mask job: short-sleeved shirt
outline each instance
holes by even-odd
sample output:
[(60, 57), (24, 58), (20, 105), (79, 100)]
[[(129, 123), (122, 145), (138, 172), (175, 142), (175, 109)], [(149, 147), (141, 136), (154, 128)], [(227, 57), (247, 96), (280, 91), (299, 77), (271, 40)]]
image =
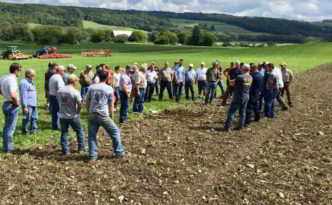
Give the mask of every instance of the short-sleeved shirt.
[(56, 74), (54, 75), (50, 78), (49, 85), (49, 95), (56, 96), (57, 96), (57, 93), (59, 89), (65, 86), (62, 76), (60, 74)]
[(138, 84), (140, 79), (139, 76), (139, 72), (137, 69), (134, 73), (130, 74), (130, 77), (132, 84), (133, 87), (136, 87), (136, 84)]
[(120, 90), (124, 91), (124, 88), (127, 87), (128, 92), (131, 92), (132, 88), (132, 83), (130, 78), (127, 73), (123, 72), (120, 77)]
[(197, 70), (196, 68), (196, 77), (198, 81), (205, 81), (206, 79), (206, 73), (208, 69), (206, 68), (200, 69), (202, 68), (198, 68)]
[(260, 73), (261, 72), (256, 72), (256, 73), (251, 75), (253, 80), (252, 83), (250, 90), (250, 96), (252, 96), (260, 93), (262, 89), (263, 85), (263, 78)]
[(47, 92), (49, 89), (49, 81), (51, 77), (55, 74), (57, 73), (53, 70), (49, 70), (51, 71), (47, 71), (45, 74), (45, 81), (44, 88)]
[(177, 84), (178, 83), (184, 82), (185, 78), (185, 70), (183, 66), (178, 66), (175, 72), (176, 80)]
[(79, 77), (81, 86), (89, 86), (93, 83), (93, 79), (94, 75), (92, 71), (90, 71), (87, 73), (86, 74), (83, 70), (80, 74), (80, 77)]
[(137, 83), (138, 88), (146, 88), (147, 86), (147, 81), (144, 73), (143, 72), (139, 72), (139, 79)]
[(63, 76), (62, 77), (65, 84), (66, 85), (68, 85), (68, 78), (70, 74), (71, 73), (65, 72)]
[(104, 116), (109, 116), (109, 112), (108, 105), (112, 103), (113, 91), (112, 87), (107, 85), (104, 83), (97, 83), (99, 84), (94, 84), (90, 86), (87, 95), (87, 101), (89, 104), (89, 113), (95, 113)]
[(10, 74), (2, 78), (1, 83), (1, 90), (4, 97), (4, 102), (12, 102), (12, 97), (9, 95), (13, 92), (16, 92), (18, 98), (19, 96), (18, 91), (19, 93), (17, 82), (17, 78), (15, 74)]
[(286, 70), (281, 70), (282, 74), (283, 82), (286, 83), (291, 82), (293, 79), (294, 78), (293, 75), (292, 71), (288, 69), (284, 69)]
[(279, 86), (280, 84), (278, 82), (278, 77), (276, 73), (275, 72), (271, 72), (268, 77), (268, 79), (266, 85), (266, 90), (271, 91), (275, 91), (281, 88)]
[(285, 87), (284, 86), (284, 83), (282, 75), (281, 70), (280, 68), (275, 67), (272, 72), (275, 73), (275, 74), (277, 78), (278, 87), (281, 88)]
[(172, 78), (171, 79), (172, 71), (170, 68), (168, 68), (160, 70), (160, 75), (162, 83), (163, 82), (171, 82)]
[(150, 83), (155, 83), (157, 79), (157, 75), (156, 71), (154, 71), (148, 70), (146, 73), (147, 82)]
[(211, 83), (216, 82), (219, 80), (220, 80), (220, 76), (221, 74), (219, 70), (215, 68), (209, 68), (207, 71), (206, 75), (207, 77), (207, 82)]
[(113, 76), (113, 86), (114, 88), (118, 88), (120, 85), (120, 73), (114, 73)]
[(59, 117), (65, 119), (70, 119), (75, 118), (78, 116), (77, 111), (77, 103), (80, 103), (82, 100), (80, 93), (80, 92), (71, 86), (66, 86), (61, 88), (60, 88), (58, 92), (57, 98), (59, 105), (60, 109), (59, 113)]
[(25, 78), (20, 81), (19, 90), (20, 88), (20, 93), (21, 105), (25, 108), (27, 108), (29, 106), (36, 107), (37, 105), (37, 94), (36, 87), (30, 79), (26, 78)]
[(249, 75), (238, 75), (235, 80), (235, 97), (234, 99), (242, 101), (243, 100), (249, 100), (249, 96), (250, 88), (252, 84), (253, 80), (251, 76)]
[(193, 69), (189, 70), (189, 69), (185, 71), (185, 81), (188, 82), (189, 81), (193, 81), (195, 79), (196, 75), (195, 71)]

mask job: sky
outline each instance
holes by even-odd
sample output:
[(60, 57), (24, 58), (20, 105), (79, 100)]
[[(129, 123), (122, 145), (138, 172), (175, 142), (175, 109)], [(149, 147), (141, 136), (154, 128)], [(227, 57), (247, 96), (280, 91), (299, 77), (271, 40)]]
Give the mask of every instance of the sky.
[(150, 11), (169, 11), (182, 13), (183, 12), (223, 13), (239, 16), (256, 16), (278, 18), (283, 18), (307, 21), (318, 21), (326, 19), (332, 19), (332, 0), (0, 0), (1, 2), (24, 3), (33, 3), (53, 5), (89, 7), (129, 10), (127, 9)]

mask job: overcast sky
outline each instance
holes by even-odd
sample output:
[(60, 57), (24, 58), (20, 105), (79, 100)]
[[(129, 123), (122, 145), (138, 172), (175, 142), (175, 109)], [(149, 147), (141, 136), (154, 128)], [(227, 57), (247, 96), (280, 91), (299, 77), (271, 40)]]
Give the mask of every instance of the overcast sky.
[(193, 12), (216, 13), (223, 13), (241, 16), (257, 16), (283, 18), (311, 21), (316, 21), (326, 19), (332, 19), (332, 0), (0, 0), (2, 2), (25, 3), (36, 3), (54, 5), (74, 6), (106, 8), (113, 9), (124, 9), (147, 10), (167, 11), (178, 12)]

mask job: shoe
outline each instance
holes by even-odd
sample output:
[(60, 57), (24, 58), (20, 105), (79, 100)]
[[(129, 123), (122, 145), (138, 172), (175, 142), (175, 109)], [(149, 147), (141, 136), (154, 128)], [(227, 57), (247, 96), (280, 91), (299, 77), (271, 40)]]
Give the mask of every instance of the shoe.
[(244, 129), (244, 127), (240, 126), (237, 127), (233, 130), (235, 130), (239, 131)]
[(285, 111), (289, 110), (288, 109), (288, 107), (284, 107), (280, 110)]
[(5, 151), (5, 153), (12, 154), (18, 154), (22, 151), (21, 150), (20, 148), (18, 148), (14, 149)]
[(123, 152), (121, 153), (113, 153), (112, 156), (113, 158), (117, 158), (130, 157), (131, 155), (131, 153), (127, 152)]
[(229, 127), (224, 127), (222, 131), (226, 132), (230, 132), (231, 130), (231, 128)]

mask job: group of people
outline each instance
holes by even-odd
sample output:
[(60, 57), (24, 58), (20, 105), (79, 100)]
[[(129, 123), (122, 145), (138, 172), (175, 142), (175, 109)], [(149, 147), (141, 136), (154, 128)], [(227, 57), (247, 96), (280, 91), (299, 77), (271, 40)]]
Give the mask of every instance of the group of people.
[[(105, 64), (98, 65), (94, 74), (91, 65), (86, 65), (85, 70), (80, 73), (78, 77), (74, 74), (77, 68), (74, 64), (69, 64), (66, 71), (65, 66), (54, 63), (49, 63), (48, 69), (45, 73), (45, 81), (44, 88), (49, 110), (52, 114), (52, 130), (61, 130), (60, 143), (63, 155), (71, 154), (68, 148), (68, 130), (70, 125), (76, 133), (78, 145), (78, 152), (84, 152), (84, 132), (80, 120), (80, 114), (83, 104), (88, 108), (88, 155), (91, 160), (97, 159), (96, 144), (96, 136), (100, 126), (104, 128), (112, 139), (113, 155), (117, 157), (124, 155), (124, 148), (122, 144), (119, 129), (112, 119), (113, 112), (120, 102), (120, 124), (128, 119), (128, 105), (132, 102), (133, 112), (144, 112), (144, 103), (151, 101), (155, 90), (159, 100), (163, 100), (165, 88), (167, 90), (169, 99), (174, 99), (178, 103), (185, 89), (185, 97), (189, 100), (189, 91), (192, 101), (196, 99), (194, 86), (198, 84), (198, 96), (204, 98), (204, 104), (211, 104), (217, 96), (216, 88), (220, 86), (222, 102), (220, 106), (225, 106), (228, 98), (233, 95), (224, 129), (228, 131), (231, 129), (233, 115), (238, 109), (240, 113), (240, 129), (250, 124), (253, 111), (255, 121), (260, 121), (260, 113), (264, 104), (264, 116), (271, 118), (275, 117), (275, 99), (277, 99), (284, 110), (289, 109), (282, 97), (285, 90), (288, 98), (288, 105), (292, 106), (290, 90), (290, 85), (293, 79), (293, 74), (287, 67), (286, 63), (281, 63), (281, 70), (270, 63), (266, 62), (256, 65), (237, 62), (231, 63), (230, 67), (225, 69), (221, 66), (219, 61), (214, 61), (211, 68), (206, 68), (203, 61), (198, 69), (194, 69), (194, 64), (189, 64), (188, 69), (184, 68), (184, 61), (180, 58), (171, 69), (167, 61), (162, 68), (158, 68), (154, 62), (149, 66), (145, 64), (139, 64), (128, 65), (123, 68), (116, 66), (114, 71)], [(12, 137), (16, 127), (17, 116), (21, 106), (23, 110), (22, 134), (35, 134), (37, 129), (37, 91), (33, 80), (36, 75), (35, 70), (31, 69), (26, 70), (25, 75), (18, 86), (16, 81), (20, 74), (22, 66), (14, 62), (9, 68), (10, 74), (0, 78), (0, 91), (4, 98), (3, 110), (5, 115), (4, 136), (4, 152), (12, 152)], [(76, 88), (79, 82), (81, 89), (80, 93)], [(225, 89), (223, 78), (227, 78)]]

